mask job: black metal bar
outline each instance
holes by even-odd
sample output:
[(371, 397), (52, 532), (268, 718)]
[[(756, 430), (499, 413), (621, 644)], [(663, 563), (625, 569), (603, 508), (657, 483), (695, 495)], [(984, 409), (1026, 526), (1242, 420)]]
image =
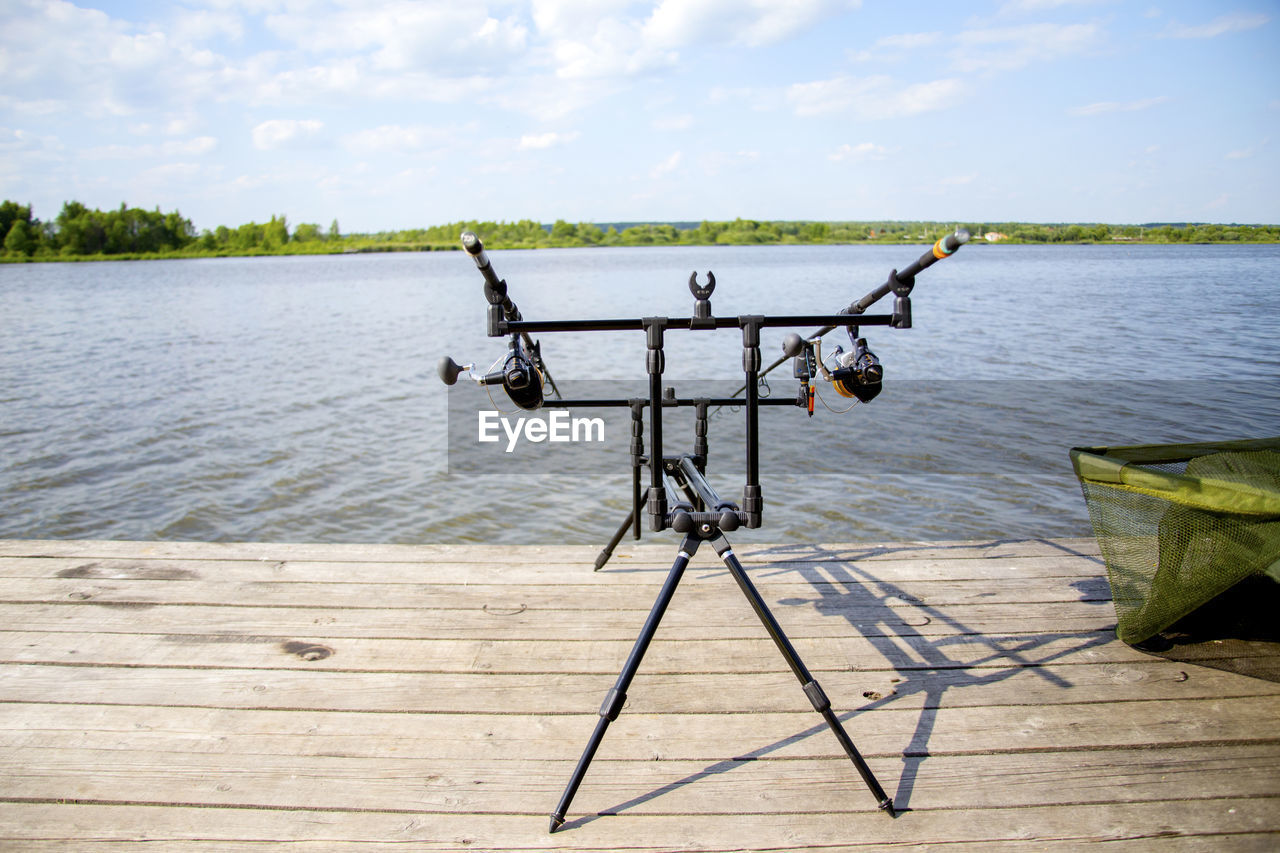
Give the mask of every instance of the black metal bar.
[(645, 324), (647, 351), (647, 368), (649, 380), (650, 438), (650, 457), (651, 481), (648, 505), (650, 520), (650, 528), (656, 532), (664, 529), (667, 512), (667, 502), (662, 473), (662, 375), (664, 368), (664, 332), (667, 322), (666, 318), (646, 318)]
[(675, 592), (684, 571), (701, 542), (695, 537), (685, 536), (678, 554), (614, 687), (608, 692), (599, 712), (600, 716), (595, 728), (556, 809), (550, 816), (550, 832), (554, 832), (563, 824), (566, 813), (601, 742), (610, 722), (617, 718), (626, 700), (626, 692), (638, 669), (642, 659)]
[(737, 509), (736, 505), (729, 501), (724, 500), (706, 480), (703, 474), (699, 470), (693, 457), (687, 455), (680, 458), (678, 465), (685, 480), (693, 490), (700, 498), (706, 509), (710, 511), (718, 511), (725, 508)]
[[(793, 315), (761, 318), (761, 326), (775, 328), (779, 327), (810, 326), (823, 324), (842, 325), (850, 322), (850, 318), (842, 314), (817, 314), (813, 315)], [(855, 322), (863, 325), (892, 325), (893, 315), (860, 315)]]
[(633, 528), (633, 538), (638, 541), (641, 537), (642, 492), (641, 481), (641, 469), (645, 463), (644, 452), (643, 417), (645, 401), (635, 397), (628, 402), (631, 412), (631, 444), (630, 448), (632, 473), (632, 508), (631, 513)]
[[(631, 401), (624, 399), (566, 399), (545, 401), (542, 408), (550, 409), (586, 407), (607, 408), (625, 408), (631, 405)], [(666, 398), (662, 400), (662, 408), (679, 407), (695, 407), (701, 402), (705, 402), (710, 406), (743, 406), (743, 399), (739, 397), (724, 397), (722, 398)], [(778, 397), (759, 398), (759, 406), (787, 406), (796, 407), (797, 403), (794, 399)], [(644, 405), (648, 407), (648, 400), (644, 400)]]
[[(614, 331), (643, 330), (650, 318), (620, 318), (606, 320), (504, 321), (501, 326), (504, 333), (536, 334), (558, 332)], [(760, 325), (767, 327), (813, 326), (827, 324), (842, 325), (851, 321), (846, 314), (827, 314), (773, 316), (760, 318)], [(698, 330), (736, 328), (741, 327), (740, 318), (715, 318), (715, 325), (694, 325), (692, 318), (664, 318), (669, 330)], [(888, 314), (880, 315), (859, 316), (857, 322), (862, 325), (892, 325), (893, 316)]]
[(622, 319), (539, 321), (529, 321), (525, 320), (506, 322), (503, 327), (508, 334), (517, 332), (535, 334), (553, 332), (614, 331), (641, 330), (645, 328), (643, 318), (624, 318)]
[(876, 799), (880, 809), (887, 811), (890, 816), (894, 815), (893, 804), (830, 707), (830, 702), (793, 647), (724, 537), (713, 540), (713, 545), (798, 680), (814, 708), (822, 715), (868, 788)]
[(742, 317), (744, 382), (746, 390), (745, 409), (746, 477), (743, 493), (742, 510), (745, 515), (745, 526), (752, 529), (761, 527), (763, 506), (759, 467), (759, 436), (758, 432), (759, 394), (758, 378), (761, 365), (761, 353), (759, 343), (759, 333), (764, 317)]

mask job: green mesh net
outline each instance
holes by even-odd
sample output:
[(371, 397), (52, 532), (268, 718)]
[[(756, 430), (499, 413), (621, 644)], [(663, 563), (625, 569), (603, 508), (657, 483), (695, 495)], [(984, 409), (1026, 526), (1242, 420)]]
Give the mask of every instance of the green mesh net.
[(1280, 582), (1280, 438), (1225, 442), (1121, 447), (1074, 448), (1071, 457), (1109, 576), (1118, 621), (1117, 636), (1126, 643), (1139, 643), (1157, 634), (1249, 576), (1264, 574)]

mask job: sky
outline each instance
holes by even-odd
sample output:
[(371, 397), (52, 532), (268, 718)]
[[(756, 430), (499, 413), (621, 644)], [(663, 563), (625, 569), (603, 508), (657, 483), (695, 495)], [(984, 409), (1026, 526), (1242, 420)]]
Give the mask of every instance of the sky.
[(33, 204), (36, 217), (51, 221), (65, 202), (181, 211), (200, 230), (286, 215), (290, 224), (339, 222), (343, 233), (406, 229), (466, 220), (604, 222), (712, 220), (919, 220), (969, 222), (1280, 222), (1280, 2), (1187, 2), (1104, 0), (979, 0), (940, 2), (873, 0), (414, 0), (179, 0), (124, 2), (0, 0), (0, 198)]

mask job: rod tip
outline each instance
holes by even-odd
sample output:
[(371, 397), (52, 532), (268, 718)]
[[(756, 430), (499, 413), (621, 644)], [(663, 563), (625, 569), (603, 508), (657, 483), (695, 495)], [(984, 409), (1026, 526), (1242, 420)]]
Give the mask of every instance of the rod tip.
[(483, 249), (483, 245), (477, 235), (473, 232), (469, 230), (464, 230), (461, 235), (460, 240), (465, 250), (472, 255), (478, 255)]

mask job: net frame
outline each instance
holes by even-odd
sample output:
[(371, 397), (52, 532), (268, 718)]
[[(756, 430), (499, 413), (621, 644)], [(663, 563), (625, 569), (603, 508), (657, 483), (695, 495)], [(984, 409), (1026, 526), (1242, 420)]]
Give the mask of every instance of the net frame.
[(1133, 645), (1147, 640), (1248, 577), (1262, 574), (1280, 582), (1280, 437), (1212, 442), (1071, 448), (1070, 456), (1107, 569), (1117, 616), (1117, 637)]

